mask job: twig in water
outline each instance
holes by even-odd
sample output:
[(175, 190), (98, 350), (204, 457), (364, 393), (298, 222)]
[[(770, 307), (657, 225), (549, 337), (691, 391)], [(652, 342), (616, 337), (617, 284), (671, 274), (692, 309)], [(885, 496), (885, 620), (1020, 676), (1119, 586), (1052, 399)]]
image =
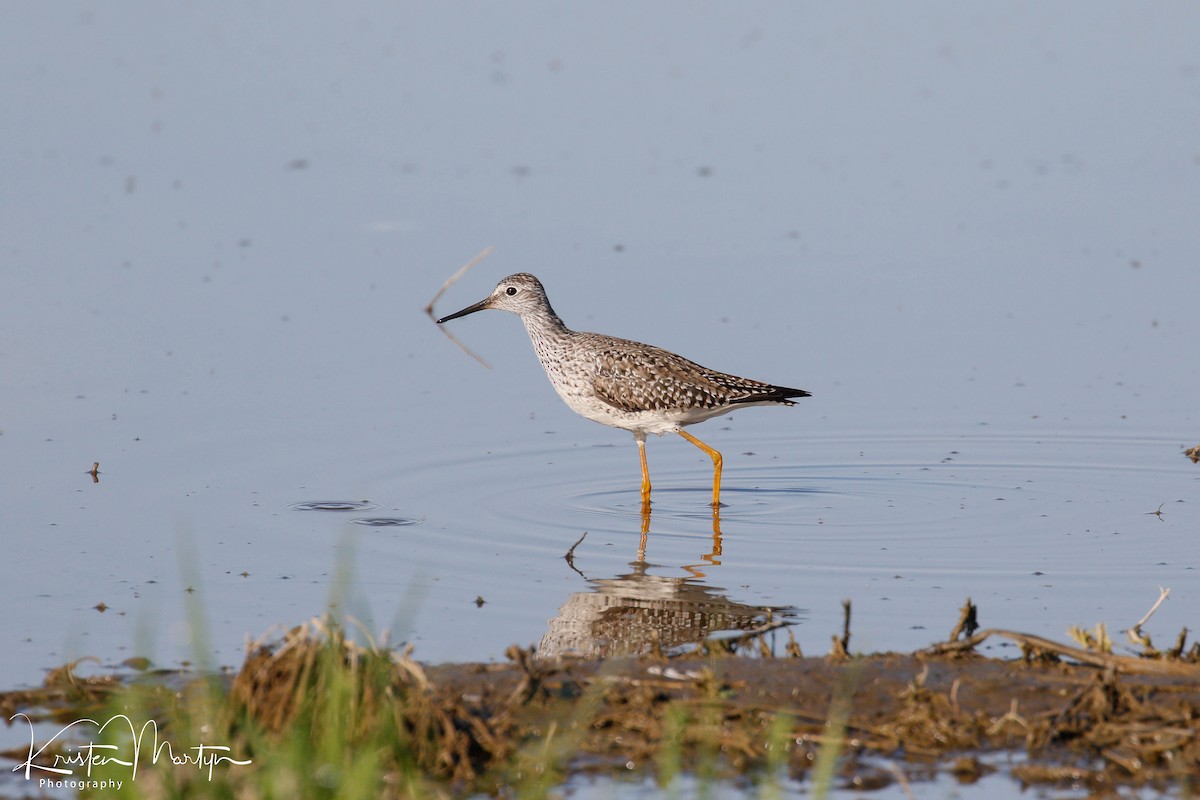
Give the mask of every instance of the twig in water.
[(1133, 626), (1137, 628), (1146, 623), (1159, 607), (1168, 597), (1170, 593), (1170, 588), (1160, 587), (1160, 595), (1149, 611)]
[[(757, 639), (761, 642), (766, 634), (777, 629), (790, 626), (792, 622), (785, 620), (769, 620), (753, 628), (745, 631), (735, 637), (720, 640), (725, 646), (740, 646)], [(770, 654), (769, 648), (767, 654), (768, 658)]]
[(1108, 653), (1099, 653), (1065, 645), (1039, 636), (1001, 629), (983, 629), (968, 639), (956, 642), (947, 642), (934, 645), (920, 652), (930, 655), (941, 655), (960, 652), (968, 652), (993, 635), (1004, 637), (1024, 646), (1071, 659), (1080, 663), (1102, 668), (1111, 668), (1119, 672), (1130, 674), (1179, 675), (1193, 677), (1200, 676), (1200, 666), (1190, 663), (1153, 660), (1137, 656), (1125, 656)]
[(905, 773), (901, 767), (894, 761), (889, 761), (887, 765), (895, 777), (898, 784), (908, 800), (915, 800), (915, 796)]
[(1142, 633), (1141, 628), (1157, 610), (1162, 603), (1166, 600), (1170, 593), (1170, 588), (1160, 587), (1160, 595), (1148, 612), (1126, 632), (1131, 642), (1147, 649), (1153, 649), (1148, 635)]
[(1168, 658), (1178, 660), (1183, 658), (1184, 650), (1188, 632), (1188, 627), (1183, 627), (1177, 637), (1176, 643), (1174, 647), (1167, 651)]
[(491, 254), (493, 247), (488, 245), (477, 255), (461, 267), (451, 277), (446, 280), (425, 309), (426, 312), (431, 318), (434, 317), (433, 307), (440, 298), (444, 292), (471, 269)]
[[(445, 282), (426, 307), (425, 311), (432, 320), (436, 320), (433, 308), (444, 292), (471, 269), (491, 254), (493, 247), (488, 246), (472, 259), (465, 264), (449, 278)], [(484, 366), (490, 369), (491, 365), (485, 360), (467, 347), (446, 328), (439, 325), (439, 330), (465, 352)]]
[(830, 657), (836, 659), (844, 659), (849, 657), (848, 647), (850, 639), (851, 609), (851, 601), (845, 598), (842, 602), (844, 613), (843, 633), (841, 637), (833, 636), (832, 639), (833, 642)]
[(948, 641), (954, 641), (964, 634), (968, 638), (972, 636), (979, 627), (977, 620), (977, 608), (969, 596), (964, 605), (960, 610), (960, 616), (956, 624), (949, 635)]
[(1028, 731), (1030, 726), (1027, 720), (1018, 713), (1018, 699), (1012, 698), (1010, 706), (1010, 710), (1002, 716), (996, 719), (993, 723), (987, 730), (988, 736), (993, 736), (1000, 732), (1009, 723), (1013, 723)]
[(581, 536), (571, 547), (564, 556), (564, 558), (570, 567), (579, 574), (586, 579), (586, 575), (574, 566), (574, 552), (578, 545), (586, 538), (587, 532), (585, 531)]

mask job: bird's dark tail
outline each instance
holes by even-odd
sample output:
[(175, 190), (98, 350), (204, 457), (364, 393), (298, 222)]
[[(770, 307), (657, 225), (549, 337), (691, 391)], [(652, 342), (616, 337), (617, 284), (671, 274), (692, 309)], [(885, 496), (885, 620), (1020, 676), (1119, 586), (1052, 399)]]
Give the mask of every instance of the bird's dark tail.
[(744, 397), (730, 400), (730, 404), (747, 403), (777, 402), (792, 405), (791, 398), (799, 398), (812, 396), (810, 392), (803, 390), (772, 385), (762, 391), (749, 394)]

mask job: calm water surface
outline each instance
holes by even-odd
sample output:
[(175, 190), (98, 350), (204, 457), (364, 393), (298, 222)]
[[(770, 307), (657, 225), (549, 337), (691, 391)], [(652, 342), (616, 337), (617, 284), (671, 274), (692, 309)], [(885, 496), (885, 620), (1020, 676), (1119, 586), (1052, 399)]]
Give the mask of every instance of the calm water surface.
[[(433, 661), (498, 659), (512, 642), (594, 652), (641, 648), (650, 629), (717, 636), (783, 618), (806, 653), (824, 653), (850, 598), (854, 650), (914, 649), (946, 635), (965, 596), (980, 604), (982, 623), (1061, 638), (1069, 625), (1132, 625), (1166, 586), (1173, 594), (1147, 627), (1157, 644), (1196, 624), (1200, 470), (1180, 453), (1198, 442), (1200, 249), (1200, 66), (1192, 40), (1200, 15), (1191, 4), (1015, 6), (965, 13), (957, 5), (618, 9), (399, 7), (367, 2), (342, 9), (71, 4), (10, 4), (0, 11), (0, 83), (14, 113), (1, 153), (0, 510), (7, 558), (0, 596), (7, 632), (0, 665), (5, 687), (37, 683), (47, 668), (90, 654), (106, 667), (138, 654), (160, 663), (239, 664), (244, 640), (336, 608)], [(659, 344), (714, 368), (813, 391), (793, 409), (750, 409), (691, 430), (726, 455), (720, 519), (708, 509), (709, 459), (677, 436), (648, 443), (655, 498), (648, 526), (639, 512), (637, 452), (630, 435), (576, 418), (554, 396), (516, 319), (496, 312), (456, 321), (453, 333), (493, 364), (489, 371), (458, 350), (422, 311), (446, 276), (487, 244), (496, 252), (447, 293), (436, 310), (445, 314), (483, 297), (503, 274), (534, 271), (567, 324)], [(205, 631), (188, 622), (189, 604), (204, 610)]]

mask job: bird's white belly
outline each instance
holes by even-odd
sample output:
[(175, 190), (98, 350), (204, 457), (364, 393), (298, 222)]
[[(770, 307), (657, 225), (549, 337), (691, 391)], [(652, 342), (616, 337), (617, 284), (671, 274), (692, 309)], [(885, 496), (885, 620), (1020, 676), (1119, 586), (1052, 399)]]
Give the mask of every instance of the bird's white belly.
[(645, 411), (626, 411), (615, 407), (597, 397), (589, 387), (565, 385), (552, 380), (555, 390), (567, 406), (581, 416), (602, 424), (638, 433), (660, 435), (677, 432), (684, 426), (696, 423), (726, 413), (728, 409), (714, 408), (676, 409)]

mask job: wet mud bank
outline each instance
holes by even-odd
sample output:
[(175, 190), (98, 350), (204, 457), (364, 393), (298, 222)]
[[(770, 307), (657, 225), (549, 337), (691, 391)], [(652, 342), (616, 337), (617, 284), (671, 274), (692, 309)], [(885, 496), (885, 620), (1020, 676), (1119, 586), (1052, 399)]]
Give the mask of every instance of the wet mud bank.
[[(504, 758), (509, 747), (555, 735), (572, 737), (578, 765), (589, 770), (655, 768), (664, 759), (664, 748), (678, 748), (685, 769), (698, 770), (700, 760), (716, 758), (727, 778), (782, 765), (792, 777), (803, 778), (819, 760), (821, 748), (836, 747), (840, 754), (836, 783), (865, 789), (950, 772), (963, 782), (975, 781), (1004, 762), (1014, 778), (1026, 784), (1063, 784), (1100, 790), (1107, 786), (1152, 784), (1164, 789), (1184, 783), (1200, 785), (1200, 667), (1172, 674), (1133, 674), (1041, 656), (1002, 661), (971, 654), (888, 654), (846, 659), (715, 657), (545, 664), (511, 651), (515, 661), (498, 667), (444, 666), (428, 671), (429, 678), (468, 740), (461, 754), (486, 753), (480, 765)], [(1021, 756), (1014, 760), (989, 757), (1002, 752)]]
[[(997, 772), (1025, 785), (1061, 786), (1100, 792), (1125, 785), (1186, 794), (1200, 784), (1200, 669), (1196, 651), (1125, 657), (1005, 631), (984, 631), (909, 654), (840, 655), (837, 638), (831, 656), (805, 658), (790, 644), (776, 657), (761, 639), (743, 639), (731, 646), (703, 645), (690, 654), (603, 660), (539, 659), (532, 649), (509, 648), (506, 663), (423, 666), (407, 653), (352, 644), (338, 627), (315, 621), (250, 650), (241, 670), (218, 681), (177, 673), (146, 673), (138, 678), (77, 678), (69, 668), (55, 671), (42, 689), (0, 694), (0, 712), (59, 720), (137, 706), (178, 737), (191, 728), (216, 735), (256, 765), (223, 776), (235, 790), (255, 797), (255, 777), (295, 752), (375, 753), (377, 772), (366, 779), (385, 797), (446, 796), (471, 791), (506, 796), (559, 785), (573, 775), (644, 773), (665, 784), (680, 773), (749, 784), (784, 776), (821, 785), (869, 789), (951, 775), (966, 784)], [(185, 796), (191, 777), (159, 775), (157, 784)], [(980, 646), (1007, 640), (1008, 659), (980, 655)]]

